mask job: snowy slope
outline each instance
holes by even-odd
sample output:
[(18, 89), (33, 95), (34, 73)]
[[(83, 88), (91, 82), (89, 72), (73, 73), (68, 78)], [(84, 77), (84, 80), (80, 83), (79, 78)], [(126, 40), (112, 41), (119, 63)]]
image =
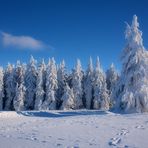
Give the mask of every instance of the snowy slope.
[(0, 120), (1, 118), (0, 127), (0, 148), (42, 148), (40, 147), (51, 148), (55, 147), (62, 148), (98, 148), (110, 148), (114, 147), (131, 148), (147, 148), (148, 142), (147, 138), (148, 136), (148, 114), (133, 114), (123, 115), (100, 111), (94, 111), (81, 110), (77, 111), (60, 111), (38, 112), (0, 112)]

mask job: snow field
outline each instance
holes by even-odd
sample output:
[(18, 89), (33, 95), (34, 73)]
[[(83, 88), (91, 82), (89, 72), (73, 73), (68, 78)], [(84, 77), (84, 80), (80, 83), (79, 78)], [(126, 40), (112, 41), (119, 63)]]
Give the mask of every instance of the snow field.
[(1, 120), (0, 125), (0, 147), (7, 148), (38, 148), (43, 147), (48, 148), (50, 147), (67, 148), (115, 148), (147, 148), (148, 140), (147, 142), (148, 130), (148, 114), (135, 114), (123, 115), (100, 111), (94, 111), (81, 110), (77, 111), (66, 111), (34, 112), (1, 112), (0, 115)]

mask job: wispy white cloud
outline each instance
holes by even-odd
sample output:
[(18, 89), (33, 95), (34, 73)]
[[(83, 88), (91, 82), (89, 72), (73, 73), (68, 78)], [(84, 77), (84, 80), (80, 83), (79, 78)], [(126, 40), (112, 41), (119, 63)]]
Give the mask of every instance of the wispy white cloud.
[(15, 36), (11, 34), (3, 32), (1, 32), (2, 36), (2, 42), (4, 46), (9, 47), (16, 47), (20, 49), (27, 49), (38, 50), (43, 49), (49, 47), (41, 41), (39, 40), (34, 39), (33, 37), (27, 36)]

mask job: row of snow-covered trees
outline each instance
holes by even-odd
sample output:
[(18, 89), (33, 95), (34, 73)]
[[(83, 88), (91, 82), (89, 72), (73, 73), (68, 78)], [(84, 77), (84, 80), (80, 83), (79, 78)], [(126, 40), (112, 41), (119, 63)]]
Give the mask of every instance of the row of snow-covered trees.
[(0, 68), (0, 110), (36, 110), (71, 109), (79, 109), (83, 108), (90, 109), (95, 109), (108, 110), (111, 108), (118, 111), (131, 112), (148, 112), (148, 51), (143, 47), (142, 33), (139, 29), (139, 24), (137, 20), (137, 16), (135, 14), (131, 25), (127, 25), (125, 35), (127, 43), (123, 51), (121, 59), (123, 64), (122, 65), (122, 70), (120, 76), (117, 73), (113, 65), (108, 69), (105, 73), (101, 67), (100, 62), (98, 57), (97, 59), (95, 67), (93, 66), (92, 59), (90, 58), (88, 66), (85, 72), (82, 69), (80, 60), (78, 60), (74, 69), (69, 73), (67, 73), (66, 68), (64, 61), (58, 66), (56, 64), (54, 58), (49, 60), (48, 64), (45, 64), (44, 61), (37, 65), (33, 57), (31, 57), (30, 61), (27, 65), (17, 62), (16, 66), (9, 64), (6, 69)]
[(20, 63), (20, 61), (17, 62), (16, 66), (9, 64), (6, 69), (0, 68), (0, 110), (17, 110), (15, 111), (24, 110), (44, 110), (63, 109), (61, 110), (68, 109), (79, 109), (83, 108), (92, 109), (99, 109), (108, 110), (111, 104), (112, 104), (112, 100), (110, 100), (110, 96), (117, 80), (118, 79), (118, 75), (113, 65), (112, 64), (110, 68), (105, 74), (102, 69), (100, 63), (99, 58), (97, 58), (96, 65), (94, 69), (91, 57), (87, 69), (85, 73), (82, 69), (80, 60), (77, 61), (75, 68), (69, 74), (66, 69), (65, 63), (63, 60), (59, 66), (56, 65), (54, 58), (49, 59), (48, 65), (44, 63), (44, 60), (37, 65), (36, 61), (32, 56), (28, 65)]

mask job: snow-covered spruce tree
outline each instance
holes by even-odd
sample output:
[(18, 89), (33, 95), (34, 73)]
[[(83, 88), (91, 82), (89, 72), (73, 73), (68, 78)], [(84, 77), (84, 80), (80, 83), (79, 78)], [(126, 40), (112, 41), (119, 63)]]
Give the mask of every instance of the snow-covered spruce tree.
[(58, 86), (57, 77), (57, 71), (55, 62), (54, 58), (52, 58), (47, 65), (46, 72), (46, 94), (45, 101), (43, 103), (42, 108), (45, 110), (52, 110), (56, 109), (56, 92), (58, 87), (56, 86)]
[(3, 105), (4, 91), (4, 85), (3, 81), (4, 75), (3, 69), (4, 68), (0, 67), (0, 111), (4, 110), (3, 109)]
[(64, 87), (66, 86), (67, 74), (66, 75), (65, 61), (63, 60), (60, 64), (57, 71), (57, 77), (58, 83), (57, 98), (57, 108), (59, 108), (61, 106), (62, 102), (62, 100), (61, 99), (64, 93)]
[(4, 77), (4, 81), (5, 95), (5, 102), (4, 109), (7, 111), (12, 110), (14, 109), (13, 104), (13, 100), (15, 96), (15, 88), (16, 86), (14, 78), (14, 70), (15, 72), (14, 67), (12, 64), (8, 63), (7, 67), (5, 71)]
[(64, 87), (64, 91), (63, 95), (61, 99), (62, 100), (62, 104), (60, 108), (61, 110), (65, 110), (74, 109), (75, 108), (74, 97), (73, 89), (70, 89), (70, 88), (67, 83)]
[(135, 15), (134, 14), (132, 24), (131, 26), (127, 24), (125, 35), (127, 42), (122, 54), (122, 63), (123, 63), (121, 75), (118, 87), (118, 89), (116, 89), (116, 96), (118, 101), (117, 104), (118, 109), (119, 109), (125, 112), (147, 112), (148, 110), (148, 53), (145, 49), (143, 45), (142, 33), (139, 29), (139, 24), (137, 20), (137, 16)]
[(107, 88), (109, 93), (110, 101), (110, 105), (112, 108), (115, 103), (115, 99), (113, 98), (112, 97), (117, 83), (119, 76), (115, 68), (114, 64), (111, 64), (110, 68), (106, 71), (106, 76)]
[(30, 110), (34, 109), (35, 100), (36, 84), (37, 75), (36, 64), (37, 63), (35, 59), (34, 60), (33, 56), (31, 56), (30, 61), (29, 65), (28, 63), (27, 66), (27, 67), (25, 75), (25, 82), (26, 92), (26, 96), (25, 103), (26, 109), (30, 109)]
[(14, 76), (16, 84), (15, 90), (16, 92), (15, 91), (15, 96), (13, 102), (14, 109), (17, 111), (20, 111), (25, 109), (24, 103), (25, 99), (25, 92), (26, 90), (24, 84), (24, 80), (25, 70), (23, 65), (18, 61), (16, 67)]
[(94, 109), (107, 110), (109, 109), (109, 99), (108, 92), (106, 84), (106, 80), (105, 75), (101, 67), (100, 62), (98, 57), (97, 56), (96, 69), (95, 67), (94, 78), (94, 94), (93, 107)]
[(76, 66), (72, 73), (72, 86), (74, 95), (75, 109), (79, 109), (83, 107), (83, 103), (82, 99), (83, 95), (83, 88), (82, 86), (83, 74), (80, 60), (78, 58), (76, 65)]
[(18, 84), (17, 82), (16, 89), (16, 96), (14, 97), (13, 104), (16, 111), (20, 111), (25, 110), (24, 102), (25, 98), (25, 90), (26, 90), (23, 84), (18, 85)]
[(34, 109), (37, 110), (42, 110), (42, 104), (45, 98), (44, 99), (45, 95), (44, 85), (45, 81), (45, 80), (44, 76), (45, 78), (45, 74), (46, 66), (44, 60), (41, 60), (43, 61), (39, 64), (37, 72), (36, 88), (36, 96)]
[(86, 73), (84, 81), (84, 87), (85, 101), (86, 107), (87, 109), (91, 109), (92, 108), (91, 103), (92, 105), (93, 95), (93, 83), (94, 75), (93, 66), (92, 59), (90, 56), (88, 67), (86, 71)]

